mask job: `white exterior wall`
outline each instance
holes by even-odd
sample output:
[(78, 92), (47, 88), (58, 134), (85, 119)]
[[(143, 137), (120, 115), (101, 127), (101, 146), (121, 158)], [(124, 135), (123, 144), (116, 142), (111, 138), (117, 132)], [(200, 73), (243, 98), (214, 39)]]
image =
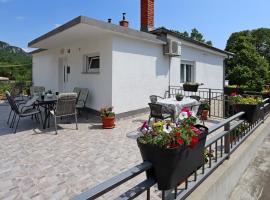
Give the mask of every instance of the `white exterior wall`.
[(47, 52), (43, 52), (36, 54), (33, 55), (32, 63), (33, 61), (32, 68), (32, 73), (33, 85), (40, 86), (45, 86), (46, 90), (50, 90), (57, 91), (58, 89), (58, 75), (57, 77), (58, 72), (58, 68), (54, 66), (57, 66), (58, 60), (57, 56), (52, 53), (53, 52), (45, 51)]
[(182, 45), (182, 54), (181, 59), (184, 60), (190, 61), (194, 61), (195, 65), (195, 82), (202, 83), (205, 85), (201, 86), (203, 88), (220, 89), (223, 89), (224, 81), (224, 70), (223, 63), (224, 57), (219, 56), (190, 47)]
[(156, 95), (164, 96), (166, 90), (168, 90), (169, 80), (169, 58), (163, 55), (163, 49), (161, 45), (145, 42), (133, 39), (129, 39), (122, 37), (120, 38), (115, 36), (113, 39), (113, 91), (112, 101), (116, 114), (148, 107), (149, 100), (149, 96), (153, 94)]
[[(74, 45), (67, 46), (61, 48), (70, 49), (70, 53), (68, 54), (66, 53), (68, 66), (70, 66), (70, 71), (69, 80), (66, 86), (66, 92), (72, 91), (74, 87), (81, 87), (88, 88), (90, 93), (87, 101), (86, 106), (99, 111), (101, 107), (113, 105), (112, 104), (112, 42), (111, 37), (101, 38), (103, 39), (94, 38), (80, 43), (78, 42)], [(58, 91), (58, 80), (59, 76), (58, 67), (58, 58), (61, 57), (60, 52), (61, 47), (58, 49), (52, 50), (39, 53), (33, 55), (33, 77), (34, 85), (38, 85), (45, 86), (46, 90), (51, 89), (54, 91)], [(96, 74), (82, 74), (83, 70), (83, 55), (90, 54), (93, 53), (100, 53), (100, 73)]]
[(177, 80), (172, 82), (172, 85), (176, 85), (176, 86), (180, 84), (180, 70), (181, 60), (194, 62), (195, 66), (195, 82), (201, 83), (205, 84), (201, 88), (223, 89), (224, 75), (224, 68), (223, 63), (225, 56), (218, 53), (211, 52), (211, 50), (205, 49), (202, 47), (193, 48), (194, 45), (186, 45), (187, 42), (185, 42), (173, 36), (168, 35), (168, 38), (181, 42), (181, 57), (176, 57), (174, 63), (173, 61), (171, 68), (175, 69), (171, 73), (171, 80)]

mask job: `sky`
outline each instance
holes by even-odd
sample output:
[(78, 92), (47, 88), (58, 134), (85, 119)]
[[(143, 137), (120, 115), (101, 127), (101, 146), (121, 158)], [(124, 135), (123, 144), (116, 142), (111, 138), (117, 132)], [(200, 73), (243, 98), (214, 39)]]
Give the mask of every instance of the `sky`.
[[(80, 15), (102, 20), (107, 21), (108, 18), (112, 18), (113, 22), (118, 24), (122, 17), (123, 12), (127, 12), (127, 18), (130, 23), (130, 27), (139, 30), (140, 26), (140, 0), (0, 0), (0, 40), (8, 43), (14, 46), (18, 46), (27, 50), (27, 43), (35, 38)], [(211, 40), (214, 46), (223, 49), (225, 48), (227, 40), (233, 32), (249, 29), (254, 29), (263, 27), (270, 28), (270, 0), (172, 0), (155, 0), (155, 27), (165, 26), (166, 28), (189, 32), (193, 28), (197, 28), (204, 36), (206, 40)]]

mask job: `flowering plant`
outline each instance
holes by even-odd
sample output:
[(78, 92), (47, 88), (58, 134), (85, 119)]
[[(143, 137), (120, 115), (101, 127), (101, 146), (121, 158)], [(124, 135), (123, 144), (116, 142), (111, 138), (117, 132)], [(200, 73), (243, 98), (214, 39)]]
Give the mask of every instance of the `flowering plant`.
[(195, 124), (197, 124), (198, 120), (191, 111), (187, 108), (183, 108), (181, 112), (179, 117), (179, 121), (175, 123), (168, 123), (164, 121), (160, 121), (153, 123), (150, 127), (146, 121), (140, 129), (143, 135), (138, 138), (139, 142), (143, 144), (149, 144), (157, 146), (161, 148), (177, 148), (183, 145), (186, 145), (193, 149), (199, 141), (199, 136), (203, 131), (195, 127)]
[(103, 107), (105, 108), (101, 108), (100, 113), (101, 117), (115, 117), (115, 113), (113, 111), (113, 107)]

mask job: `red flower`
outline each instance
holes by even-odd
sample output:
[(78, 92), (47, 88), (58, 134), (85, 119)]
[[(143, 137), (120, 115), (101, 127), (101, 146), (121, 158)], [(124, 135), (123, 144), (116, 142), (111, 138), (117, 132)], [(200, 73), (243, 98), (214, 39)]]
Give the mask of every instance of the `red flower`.
[(181, 135), (181, 133), (179, 132), (177, 132), (175, 133), (176, 137), (180, 137)]
[(171, 143), (169, 146), (169, 148), (174, 148), (178, 147), (178, 145), (174, 143)]
[(197, 128), (191, 125), (190, 128), (195, 134), (200, 135), (201, 133), (201, 131)]
[(182, 138), (178, 138), (180, 139), (177, 139), (177, 142), (179, 145), (183, 145), (184, 144), (184, 140)]
[(199, 138), (196, 136), (192, 136), (191, 141), (189, 145), (189, 147), (193, 149), (199, 141)]

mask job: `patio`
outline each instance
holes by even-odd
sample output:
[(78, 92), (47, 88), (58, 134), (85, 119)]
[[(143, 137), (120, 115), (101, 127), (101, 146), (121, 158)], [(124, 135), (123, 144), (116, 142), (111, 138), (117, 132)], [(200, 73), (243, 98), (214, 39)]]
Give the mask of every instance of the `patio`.
[[(148, 118), (148, 114), (142, 114), (135, 117), (119, 120), (115, 129), (109, 130), (102, 129), (99, 121), (99, 117), (92, 116), (87, 120), (83, 117), (79, 117), (79, 131), (75, 130), (74, 124), (65, 123), (66, 119), (60, 122), (58, 135), (55, 135), (53, 125), (50, 129), (40, 130), (40, 125), (28, 118), (24, 119), (23, 118), (16, 134), (12, 134), (12, 130), (7, 126), (6, 121), (8, 117), (9, 106), (2, 102), (0, 105), (0, 199), (53, 199), (68, 199), (81, 192), (96, 185), (97, 184), (110, 178), (142, 161), (135, 139), (126, 135), (134, 131)], [(143, 179), (145, 175), (142, 175), (104, 197), (102, 199), (112, 199), (117, 196), (130, 187), (139, 179)], [(160, 199), (160, 192), (154, 186), (151, 199)], [(217, 121), (206, 122), (208, 127)], [(137, 198), (140, 199), (145, 199), (145, 193)]]

